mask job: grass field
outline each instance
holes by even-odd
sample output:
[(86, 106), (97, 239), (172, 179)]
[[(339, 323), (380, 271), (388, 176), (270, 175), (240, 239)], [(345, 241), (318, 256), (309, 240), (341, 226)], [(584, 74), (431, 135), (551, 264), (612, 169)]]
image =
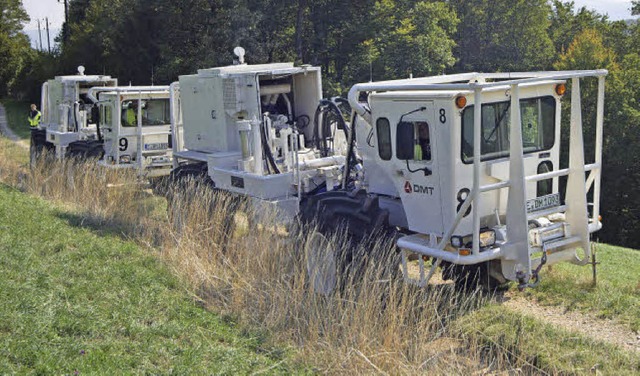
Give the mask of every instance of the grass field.
[(527, 292), (543, 304), (558, 305), (574, 310), (578, 310), (591, 313), (603, 318), (609, 318), (614, 319), (626, 325), (640, 334), (640, 251), (602, 244), (597, 246), (597, 258), (600, 263), (597, 267), (597, 286), (593, 288), (591, 266), (582, 267), (564, 263), (554, 266), (552, 270), (544, 273), (544, 278), (540, 286)]
[(30, 135), (30, 131), (27, 119), (30, 103), (6, 98), (8, 99), (0, 99), (0, 103), (4, 106), (6, 113), (8, 125), (13, 132), (22, 139), (29, 139)]
[(495, 354), (497, 361), (517, 365), (523, 374), (558, 374), (562, 375), (577, 374), (596, 374), (615, 375), (635, 375), (640, 373), (640, 356), (636, 353), (623, 351), (617, 347), (585, 337), (533, 318), (507, 310), (499, 304), (490, 304), (459, 319), (456, 323), (459, 327), (461, 337), (466, 339), (468, 343), (485, 348), (487, 352)]
[[(309, 368), (295, 368), (302, 362), (320, 373), (337, 374), (469, 374), (477, 371), (534, 374), (582, 374), (597, 370), (604, 374), (640, 374), (639, 355), (508, 309), (495, 300), (457, 295), (448, 286), (419, 290), (386, 283), (373, 271), (359, 287), (326, 299), (310, 293), (299, 254), (306, 241), (304, 237), (287, 240), (264, 231), (248, 231), (224, 241), (219, 228), (230, 206), (206, 191), (187, 192), (185, 202), (176, 205), (185, 211), (184, 223), (191, 224), (178, 229), (166, 220), (164, 199), (152, 196), (129, 184), (107, 190), (108, 178), (92, 165), (45, 165), (28, 170), (27, 151), (0, 137), (0, 180), (29, 195), (5, 187), (0, 190), (0, 239), (0, 250), (11, 256), (0, 261), (0, 289), (8, 307), (0, 307), (0, 336), (0, 368), (18, 372), (69, 373), (76, 369), (118, 371), (142, 373), (248, 373), (265, 369), (272, 373), (303, 373)], [(631, 250), (601, 245), (598, 288), (590, 288), (590, 268), (559, 265), (543, 272), (543, 283), (536, 289), (526, 290), (525, 297), (580, 312), (600, 314), (634, 328), (638, 320), (638, 272), (640, 265)], [(88, 354), (100, 354), (88, 363)], [(216, 210), (208, 210), (215, 201)]]
[(300, 369), (290, 368), (285, 352), (265, 346), (260, 334), (244, 333), (223, 319), (206, 310), (170, 272), (153, 256), (143, 253), (135, 243), (124, 241), (115, 236), (97, 236), (88, 230), (72, 226), (74, 214), (0, 184), (0, 339), (0, 373), (71, 374), (75, 372), (109, 374), (144, 373), (215, 374), (245, 374), (262, 371), (269, 373), (299, 373)]

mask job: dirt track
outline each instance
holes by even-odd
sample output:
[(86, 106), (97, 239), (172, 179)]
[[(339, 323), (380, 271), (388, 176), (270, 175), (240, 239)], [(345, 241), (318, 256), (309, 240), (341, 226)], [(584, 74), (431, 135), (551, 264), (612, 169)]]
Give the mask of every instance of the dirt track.
[(591, 314), (575, 311), (571, 311), (559, 306), (543, 306), (538, 304), (533, 298), (525, 296), (517, 291), (509, 291), (504, 295), (502, 303), (504, 307), (512, 310), (524, 315), (530, 316), (540, 320), (573, 332), (576, 332), (595, 340), (604, 342), (615, 345), (630, 351), (640, 352), (640, 333), (636, 333), (624, 326), (609, 319), (598, 318)]
[(6, 113), (4, 108), (0, 103), (0, 134), (9, 139), (16, 142), (20, 146), (28, 148), (28, 141), (22, 140), (9, 128), (7, 124)]

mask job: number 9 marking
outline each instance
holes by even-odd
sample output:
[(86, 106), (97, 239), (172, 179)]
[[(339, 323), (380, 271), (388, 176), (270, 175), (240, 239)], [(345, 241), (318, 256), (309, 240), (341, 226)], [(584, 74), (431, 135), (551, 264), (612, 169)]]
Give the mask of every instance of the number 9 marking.
[(119, 150), (122, 151), (126, 151), (128, 147), (128, 139), (126, 138), (121, 138), (119, 141)]

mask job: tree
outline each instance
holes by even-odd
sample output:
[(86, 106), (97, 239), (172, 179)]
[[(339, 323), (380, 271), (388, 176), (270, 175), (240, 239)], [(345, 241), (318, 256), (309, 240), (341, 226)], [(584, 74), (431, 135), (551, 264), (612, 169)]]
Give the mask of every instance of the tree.
[(549, 17), (551, 9), (546, 0), (450, 0), (457, 13), (461, 23), (455, 38), (458, 45), (456, 55), (459, 59), (456, 70), (461, 71), (496, 71), (541, 70), (549, 67), (554, 56), (553, 43), (548, 33), (550, 24)]
[(452, 52), (455, 45), (452, 36), (455, 32), (459, 21), (454, 11), (445, 3), (437, 2), (419, 2), (403, 12), (399, 12), (395, 15), (393, 2), (383, 0), (376, 3), (376, 13), (382, 16), (376, 20), (383, 23), (380, 28), (386, 27), (389, 32), (383, 33), (377, 38), (378, 64), (382, 72), (382, 78), (404, 78), (410, 75), (421, 76), (436, 74), (442, 74), (446, 68), (450, 68), (456, 62)]
[[(607, 47), (601, 34), (593, 29), (587, 29), (580, 33), (555, 65), (556, 69), (588, 69), (605, 68), (610, 71), (607, 79), (605, 108), (602, 183), (602, 192), (607, 192), (601, 196), (602, 214), (605, 224), (603, 230), (597, 234), (602, 241), (632, 247), (640, 247), (640, 242), (635, 231), (640, 225), (640, 197), (630, 193), (629, 187), (635, 187), (640, 181), (640, 169), (637, 162), (640, 157), (640, 149), (635, 141), (640, 139), (640, 58), (636, 53), (626, 54), (619, 64), (612, 49)], [(590, 156), (594, 146), (595, 123), (596, 85), (594, 81), (586, 81), (582, 86), (583, 110), (583, 120), (585, 132), (585, 149)], [(568, 122), (568, 105), (563, 118), (564, 127)]]
[(0, 95), (8, 95), (16, 78), (23, 66), (30, 49), (29, 39), (22, 31), (22, 23), (29, 21), (29, 17), (24, 9), (20, 0), (0, 0)]

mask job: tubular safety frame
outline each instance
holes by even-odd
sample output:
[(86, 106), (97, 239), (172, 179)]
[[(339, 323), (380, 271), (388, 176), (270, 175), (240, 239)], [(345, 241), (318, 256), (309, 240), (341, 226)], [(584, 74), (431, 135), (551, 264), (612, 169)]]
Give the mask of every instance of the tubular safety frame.
[[(433, 274), (433, 269), (443, 261), (455, 264), (470, 265), (501, 258), (505, 277), (512, 280), (519, 279), (529, 281), (533, 268), (540, 264), (540, 258), (532, 259), (528, 233), (528, 215), (526, 209), (526, 182), (535, 182), (555, 177), (568, 176), (566, 191), (566, 204), (556, 208), (553, 212), (565, 211), (566, 219), (573, 231), (573, 236), (564, 243), (579, 245), (583, 249), (584, 257), (580, 259), (573, 248), (570, 255), (559, 252), (549, 255), (551, 260), (570, 259), (575, 263), (584, 265), (589, 262), (591, 255), (589, 235), (601, 227), (599, 222), (604, 110), (604, 87), (607, 70), (585, 70), (575, 71), (491, 73), (471, 73), (358, 84), (353, 86), (348, 94), (349, 103), (357, 114), (372, 124), (371, 112), (358, 100), (360, 92), (391, 91), (416, 91), (463, 90), (472, 92), (474, 103), (474, 124), (473, 187), (454, 219), (435, 247), (433, 241), (427, 241), (423, 235), (411, 235), (400, 238), (397, 242), (398, 248), (436, 258), (429, 277)], [(480, 182), (481, 163), (481, 111), (484, 90), (499, 86), (509, 86), (511, 94), (511, 124), (521, 124), (520, 113), (520, 85), (551, 80), (572, 80), (569, 161), (569, 168), (525, 177), (521, 126), (510, 126), (509, 180), (482, 186)], [(500, 247), (481, 252), (479, 247), (481, 193), (509, 187), (506, 221), (508, 241)], [(598, 84), (596, 128), (595, 160), (593, 164), (585, 165), (581, 109), (580, 78), (597, 76)], [(471, 255), (463, 256), (444, 249), (468, 208), (472, 203), (473, 239)], [(593, 186), (593, 217), (590, 224), (587, 208), (587, 194)], [(421, 284), (428, 282), (423, 280), (423, 271), (421, 267)], [(495, 82), (487, 82), (487, 80), (503, 80)], [(590, 175), (585, 179), (586, 171)]]

